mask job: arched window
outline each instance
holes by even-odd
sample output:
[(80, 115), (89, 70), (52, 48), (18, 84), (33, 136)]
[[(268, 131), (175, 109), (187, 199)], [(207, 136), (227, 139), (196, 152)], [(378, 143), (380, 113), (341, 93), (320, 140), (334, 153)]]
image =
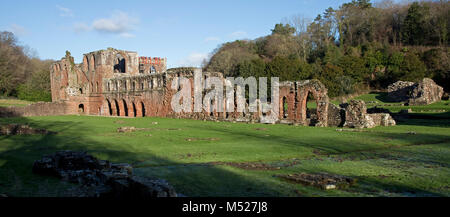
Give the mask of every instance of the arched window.
[(80, 114), (84, 113), (85, 110), (84, 105), (85, 104), (80, 104), (79, 103), (78, 110)]
[(125, 59), (121, 54), (117, 54), (116, 56), (114, 68), (114, 72), (117, 73), (125, 73), (126, 71), (125, 63)]

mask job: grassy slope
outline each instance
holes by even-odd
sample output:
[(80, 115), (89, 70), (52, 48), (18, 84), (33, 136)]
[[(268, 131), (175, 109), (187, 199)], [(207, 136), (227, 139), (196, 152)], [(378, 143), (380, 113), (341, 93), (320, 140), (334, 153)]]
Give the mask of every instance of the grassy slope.
[(366, 102), (368, 108), (376, 106), (379, 107), (388, 109), (392, 112), (398, 112), (404, 109), (410, 109), (414, 112), (419, 113), (437, 113), (450, 112), (450, 100), (443, 100), (429, 105), (421, 106), (402, 106), (403, 103), (395, 102), (390, 102), (385, 98), (387, 98), (386, 93), (370, 93), (372, 94), (367, 94), (356, 97), (355, 99), (359, 99)]
[[(24, 123), (58, 132), (58, 134), (42, 136), (0, 136), (0, 193), (19, 196), (61, 195), (62, 190), (71, 186), (56, 179), (38, 176), (31, 173), (32, 162), (45, 154), (50, 154), (62, 149), (85, 150), (101, 159), (134, 164), (136, 174), (165, 178), (176, 187), (177, 191), (190, 196), (378, 196), (423, 196), (450, 195), (450, 124), (448, 120), (413, 120), (394, 127), (379, 127), (361, 132), (339, 132), (332, 128), (318, 128), (283, 125), (272, 125), (218, 122), (207, 122), (195, 120), (152, 118), (138, 118), (134, 119), (78, 116), (60, 116), (56, 117), (41, 117), (0, 119), (0, 123)], [(298, 173), (300, 172), (326, 172), (352, 176), (359, 180), (357, 185), (348, 189), (326, 191), (311, 187), (286, 182), (274, 176), (280, 174)], [(209, 162), (253, 162), (259, 161), (281, 167), (281, 170), (246, 170), (228, 166), (210, 165), (202, 164)], [(115, 132), (119, 126), (132, 126), (150, 129), (145, 131), (121, 134)], [(407, 134), (412, 131), (418, 134)], [(298, 162), (289, 166), (293, 161)]]
[(0, 99), (0, 107), (17, 106), (21, 107), (24, 106), (28, 105), (32, 103), (34, 102), (32, 102), (23, 100), (15, 99)]

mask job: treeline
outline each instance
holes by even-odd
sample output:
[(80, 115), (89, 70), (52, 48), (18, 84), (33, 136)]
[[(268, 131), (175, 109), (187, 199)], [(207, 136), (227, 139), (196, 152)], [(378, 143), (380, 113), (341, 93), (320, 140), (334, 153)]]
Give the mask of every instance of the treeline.
[(17, 97), (20, 99), (31, 101), (51, 101), (50, 78), (50, 74), (49, 70), (50, 66), (53, 61), (49, 60), (43, 61), (36, 57), (25, 47), (18, 44), (18, 41), (12, 32), (0, 32), (0, 95), (4, 97)]
[(450, 21), (449, 9), (450, 3), (446, 1), (425, 1), (406, 4), (395, 4), (391, 1), (384, 1), (374, 5), (368, 0), (355, 0), (341, 5), (338, 9), (328, 8), (323, 14), (319, 15), (313, 20), (309, 20), (301, 16), (294, 16), (275, 26), (270, 35), (253, 40), (240, 40), (223, 44), (213, 52), (209, 61), (204, 64), (204, 70), (222, 72), (227, 76), (262, 76), (269, 77), (276, 76), (283, 80), (299, 80), (316, 78), (322, 81), (328, 88), (330, 97), (353, 93), (358, 90), (365, 89), (381, 89), (398, 80), (417, 81), (425, 77), (430, 77), (449, 91), (450, 75), (449, 51)]

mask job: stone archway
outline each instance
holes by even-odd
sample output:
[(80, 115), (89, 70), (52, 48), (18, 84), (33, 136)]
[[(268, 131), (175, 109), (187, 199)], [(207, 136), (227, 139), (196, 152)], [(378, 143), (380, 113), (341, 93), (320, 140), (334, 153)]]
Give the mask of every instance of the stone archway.
[(311, 79), (313, 80), (308, 80), (296, 82), (298, 92), (297, 96), (297, 100), (298, 106), (296, 110), (296, 121), (304, 125), (308, 125), (310, 123), (307, 119), (307, 104), (308, 96), (310, 93), (313, 95), (317, 105), (316, 112), (317, 117), (317, 121), (313, 126), (327, 126), (328, 114), (328, 109), (329, 99), (327, 93), (327, 89), (320, 81), (316, 79)]
[(121, 110), (118, 102), (115, 98), (114, 103), (115, 110), (114, 115), (117, 116), (121, 116)]
[(129, 116), (132, 117), (137, 117), (137, 111), (136, 106), (134, 101), (133, 101), (129, 104), (131, 104), (129, 110)]
[(85, 110), (85, 108), (84, 104), (79, 104), (78, 107), (78, 113), (80, 114), (84, 114)]
[(121, 113), (121, 116), (129, 116), (128, 106), (126, 100), (124, 99), (120, 100), (122, 101), (122, 108), (121, 108), (123, 115)]
[(108, 113), (106, 113), (110, 116), (114, 115), (113, 114), (113, 109), (111, 103), (112, 102), (108, 99), (106, 99), (107, 105), (107, 109)]
[(141, 104), (141, 109), (142, 117), (145, 117), (146, 115), (146, 110), (144, 102), (139, 103)]

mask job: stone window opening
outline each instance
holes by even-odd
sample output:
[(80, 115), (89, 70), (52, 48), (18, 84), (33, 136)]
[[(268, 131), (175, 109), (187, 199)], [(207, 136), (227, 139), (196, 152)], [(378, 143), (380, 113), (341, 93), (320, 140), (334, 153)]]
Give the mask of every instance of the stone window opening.
[(123, 90), (125, 90), (126, 92), (127, 88), (127, 82), (125, 81), (123, 81)]
[(156, 70), (154, 66), (151, 66), (150, 70), (150, 74), (155, 74), (156, 72)]
[(79, 88), (80, 95), (81, 94), (83, 94), (83, 88)]
[(288, 117), (288, 104), (286, 96), (284, 96), (282, 100), (282, 113), (283, 111), (282, 115), (283, 119), (287, 119)]
[(81, 114), (83, 114), (85, 110), (84, 105), (85, 104), (79, 104), (78, 108), (78, 112)]
[(117, 73), (126, 73), (126, 64), (125, 59), (122, 55), (118, 54), (116, 56), (114, 68), (114, 72)]
[(140, 89), (143, 90), (144, 90), (144, 83), (142, 81), (140, 84)]
[(309, 125), (312, 126), (316, 126), (314, 125), (318, 122), (317, 105), (317, 100), (314, 95), (310, 92), (308, 92), (306, 104), (306, 118), (309, 119)]
[(131, 90), (134, 91), (136, 90), (136, 83), (133, 81), (132, 83)]

